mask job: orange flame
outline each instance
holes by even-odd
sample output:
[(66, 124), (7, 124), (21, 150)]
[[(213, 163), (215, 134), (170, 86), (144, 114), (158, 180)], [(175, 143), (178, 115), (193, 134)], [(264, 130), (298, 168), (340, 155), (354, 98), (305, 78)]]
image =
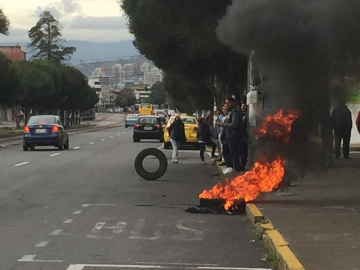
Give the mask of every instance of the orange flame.
[[(285, 173), (284, 162), (280, 155), (270, 162), (266, 160), (265, 156), (262, 156), (259, 161), (255, 163), (251, 171), (246, 172), (245, 174), (237, 176), (232, 180), (226, 179), (225, 183), (217, 183), (212, 189), (203, 191), (198, 197), (202, 199), (221, 199), (225, 200), (224, 210), (229, 210), (234, 204), (238, 200), (242, 199), (246, 202), (253, 200), (262, 192), (270, 192), (279, 185), (283, 178)], [(290, 142), (290, 137), (291, 125), (300, 115), (300, 111), (286, 112), (281, 110), (274, 115), (268, 115), (264, 120), (260, 128), (256, 133), (256, 138), (263, 136), (274, 136), (284, 142)]]
[(265, 135), (275, 136), (279, 138), (285, 142), (290, 142), (290, 136), (291, 126), (294, 121), (300, 116), (300, 112), (298, 111), (287, 112), (280, 109), (275, 115), (269, 115), (265, 117), (263, 121), (261, 126), (257, 132), (255, 132), (255, 137), (258, 139), (260, 136)]

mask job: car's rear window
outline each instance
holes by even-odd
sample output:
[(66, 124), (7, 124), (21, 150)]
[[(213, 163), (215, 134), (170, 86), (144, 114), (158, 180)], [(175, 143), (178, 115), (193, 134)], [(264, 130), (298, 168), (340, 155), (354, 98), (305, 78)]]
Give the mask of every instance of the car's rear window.
[(56, 124), (56, 118), (53, 116), (33, 116), (29, 119), (28, 124), (28, 125), (41, 124)]
[[(197, 124), (195, 118), (189, 117), (190, 118), (182, 117), (181, 118), (182, 122), (185, 124), (192, 124), (196, 125)], [(173, 118), (170, 120), (170, 124), (172, 124), (174, 122), (175, 118)]]
[(150, 118), (142, 117), (138, 119), (140, 125), (141, 124), (157, 124), (159, 123), (157, 118)]
[(127, 119), (136, 119), (139, 117), (136, 115), (129, 115), (128, 114)]

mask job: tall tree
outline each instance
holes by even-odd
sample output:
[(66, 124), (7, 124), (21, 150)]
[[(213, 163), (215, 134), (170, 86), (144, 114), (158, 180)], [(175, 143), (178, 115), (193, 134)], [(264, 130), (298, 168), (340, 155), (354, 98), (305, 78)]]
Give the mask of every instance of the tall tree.
[(8, 19), (3, 12), (3, 11), (0, 7), (0, 33), (6, 35), (8, 35), (8, 30), (10, 23)]
[(40, 16), (40, 18), (36, 25), (29, 30), (28, 34), (31, 41), (30, 46), (35, 53), (32, 58), (39, 59), (48, 60), (55, 59), (61, 61), (70, 59), (72, 54), (76, 51), (76, 47), (68, 47), (64, 46), (66, 40), (61, 39), (60, 24), (53, 16), (49, 11), (44, 11)]
[[(24, 95), (24, 89), (22, 81), (22, 73), (12, 62), (4, 53), (0, 53), (0, 107), (5, 107), (14, 109), (16, 115), (18, 114), (19, 104), (22, 99)], [(16, 119), (17, 128), (20, 128), (19, 122), (17, 116)]]

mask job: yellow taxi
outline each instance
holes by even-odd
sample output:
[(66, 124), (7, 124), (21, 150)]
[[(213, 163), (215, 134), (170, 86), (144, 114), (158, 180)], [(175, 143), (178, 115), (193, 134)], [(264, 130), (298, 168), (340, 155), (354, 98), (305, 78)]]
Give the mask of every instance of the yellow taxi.
[[(196, 147), (198, 147), (197, 130), (198, 132), (199, 125), (197, 119), (195, 118), (197, 117), (180, 114), (180, 117), (183, 123), (184, 123), (186, 139), (186, 144), (191, 144), (195, 146)], [(170, 126), (173, 122), (176, 116), (174, 115), (169, 118), (169, 119), (165, 128), (164, 129), (164, 149), (169, 149), (171, 145), (169, 133), (168, 131)]]

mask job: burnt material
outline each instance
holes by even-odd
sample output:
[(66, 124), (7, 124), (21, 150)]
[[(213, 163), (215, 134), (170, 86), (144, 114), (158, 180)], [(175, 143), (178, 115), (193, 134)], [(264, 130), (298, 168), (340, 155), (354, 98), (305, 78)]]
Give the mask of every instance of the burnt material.
[(246, 209), (246, 204), (244, 200), (239, 200), (235, 201), (234, 205), (228, 210), (224, 210), (224, 205), (226, 201), (223, 199), (215, 198), (217, 199), (200, 199), (200, 205), (197, 207), (192, 207), (185, 211), (192, 213), (213, 214), (241, 214), (245, 213)]

